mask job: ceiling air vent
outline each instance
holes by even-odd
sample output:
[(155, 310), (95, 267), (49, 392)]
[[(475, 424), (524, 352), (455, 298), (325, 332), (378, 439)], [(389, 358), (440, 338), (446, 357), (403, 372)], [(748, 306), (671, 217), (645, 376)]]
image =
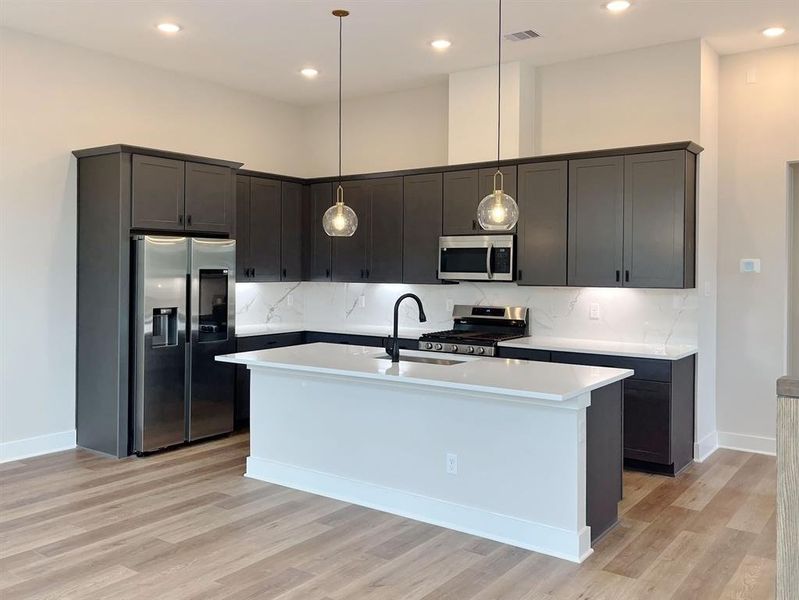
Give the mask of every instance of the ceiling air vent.
[(533, 39), (540, 37), (540, 34), (532, 30), (527, 30), (513, 33), (505, 34), (504, 38), (509, 41), (513, 42), (517, 42), (522, 41)]

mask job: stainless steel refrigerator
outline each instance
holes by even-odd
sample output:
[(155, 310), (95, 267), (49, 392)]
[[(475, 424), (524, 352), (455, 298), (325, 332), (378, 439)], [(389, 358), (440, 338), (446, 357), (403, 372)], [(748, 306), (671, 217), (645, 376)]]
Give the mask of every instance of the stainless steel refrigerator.
[(228, 365), (214, 361), (216, 355), (235, 352), (235, 240), (141, 235), (133, 237), (134, 292), (133, 303), (133, 353), (132, 390), (133, 404), (131, 450), (136, 453), (143, 453), (232, 431), (234, 426), (235, 370)]

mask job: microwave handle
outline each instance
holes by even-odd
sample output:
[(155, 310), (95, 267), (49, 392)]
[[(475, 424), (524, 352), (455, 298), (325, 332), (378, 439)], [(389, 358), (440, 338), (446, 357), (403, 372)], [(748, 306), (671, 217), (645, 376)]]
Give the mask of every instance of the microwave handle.
[(493, 274), (491, 270), (491, 258), (493, 250), (493, 243), (489, 242), (487, 246), (486, 259), (486, 272), (489, 280), (493, 278)]

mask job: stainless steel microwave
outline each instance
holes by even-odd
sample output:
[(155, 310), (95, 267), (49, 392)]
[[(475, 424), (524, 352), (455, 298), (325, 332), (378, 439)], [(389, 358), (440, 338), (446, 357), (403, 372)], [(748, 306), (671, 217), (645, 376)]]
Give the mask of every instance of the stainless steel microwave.
[(438, 266), (439, 278), (443, 280), (482, 281), (514, 281), (514, 235), (465, 235), (463, 236), (440, 236), (439, 241), (439, 257)]

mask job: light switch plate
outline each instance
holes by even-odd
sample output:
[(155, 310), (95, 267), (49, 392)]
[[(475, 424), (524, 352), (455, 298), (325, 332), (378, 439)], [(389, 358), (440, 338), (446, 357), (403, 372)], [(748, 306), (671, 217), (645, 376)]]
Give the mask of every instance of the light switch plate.
[(366, 306), (366, 301), (365, 294), (364, 296), (363, 294), (359, 296), (358, 303), (360, 308), (365, 308)]
[(740, 273), (761, 273), (761, 263), (760, 259), (752, 258), (746, 258), (740, 260)]

